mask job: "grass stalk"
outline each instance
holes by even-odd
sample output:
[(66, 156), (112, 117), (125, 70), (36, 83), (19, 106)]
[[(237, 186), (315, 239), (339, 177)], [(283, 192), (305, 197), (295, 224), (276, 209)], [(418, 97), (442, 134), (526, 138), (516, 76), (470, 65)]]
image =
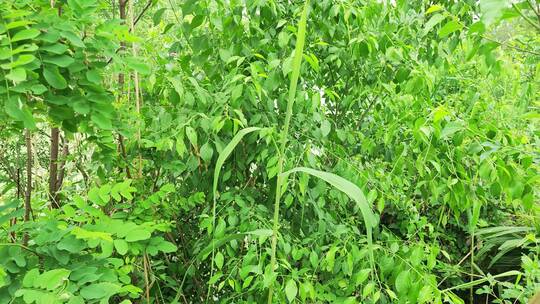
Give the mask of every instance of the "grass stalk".
[[(296, 44), (294, 53), (292, 74), (291, 75), (288, 96), (287, 109), (284, 126), (281, 131), (280, 136), (280, 142), (277, 177), (273, 219), (273, 226), (271, 244), (271, 256), (270, 269), (272, 273), (274, 272), (276, 261), (277, 236), (279, 228), (279, 213), (281, 194), (281, 189), (283, 185), (284, 177), (282, 176), (283, 170), (283, 165), (285, 158), (285, 150), (293, 109), (302, 59), (305, 40), (306, 27), (309, 4), (309, 0), (307, 0), (305, 3), (297, 30)], [(269, 286), (268, 303), (272, 303), (274, 280), (271, 280)]]

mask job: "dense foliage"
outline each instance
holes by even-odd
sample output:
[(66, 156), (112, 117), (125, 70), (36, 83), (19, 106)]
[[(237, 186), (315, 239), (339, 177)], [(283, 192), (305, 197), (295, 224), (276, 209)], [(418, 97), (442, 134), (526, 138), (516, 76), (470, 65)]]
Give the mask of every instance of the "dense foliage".
[(357, 0), (282, 1), (273, 0), (1, 0), (0, 5), (0, 297), (0, 303), (526, 303), (540, 290), (540, 132), (540, 2), (536, 0), (391, 1)]

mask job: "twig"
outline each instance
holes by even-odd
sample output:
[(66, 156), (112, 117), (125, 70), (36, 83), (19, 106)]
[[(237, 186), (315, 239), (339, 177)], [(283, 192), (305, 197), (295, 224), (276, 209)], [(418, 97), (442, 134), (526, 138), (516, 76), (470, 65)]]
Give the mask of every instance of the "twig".
[[(133, 26), (135, 26), (145, 13), (151, 5), (152, 4), (152, 0), (149, 0), (143, 9), (139, 14), (133, 23)], [(122, 46), (116, 50), (115, 53), (118, 53), (122, 48), (123, 50), (123, 46)], [(107, 64), (109, 64), (112, 62), (113, 58), (112, 57), (108, 60)], [(130, 27), (127, 31), (131, 33), (131, 28)]]
[(540, 25), (540, 3), (537, 3), (537, 10), (534, 6), (532, 1), (531, 0), (527, 0), (527, 2), (537, 17), (539, 23)]
[[(27, 156), (26, 172), (27, 174), (27, 189), (26, 187), (24, 206), (25, 207), (24, 220), (27, 223), (30, 219), (30, 215), (32, 212), (31, 202), (32, 182), (32, 139), (30, 130), (26, 129), (25, 133)], [(26, 247), (29, 237), (27, 231), (23, 238), (23, 243)]]
[(148, 9), (151, 5), (152, 4), (152, 0), (150, 0), (150, 2), (149, 0), (143, 9), (139, 14), (135, 20), (133, 24), (134, 25), (136, 25), (140, 19), (141, 19), (143, 15)]
[(512, 6), (517, 13), (522, 17), (530, 24), (534, 27), (539, 31), (540, 31), (540, 25), (533, 22), (531, 19), (524, 15), (522, 11), (513, 3), (512, 2)]
[(375, 103), (377, 99), (376, 97), (370, 100), (369, 99), (369, 104), (366, 110), (364, 110), (357, 123), (357, 128), (361, 128), (360, 127), (362, 123), (362, 122), (367, 115), (367, 114), (371, 109)]
[(149, 287), (148, 270), (148, 264), (146, 252), (143, 256), (144, 273), (145, 285), (145, 292), (147, 303), (150, 303)]
[(40, 255), (35, 251), (31, 249), (25, 245), (17, 243), (0, 243), (0, 246), (14, 246), (19, 247), (28, 251), (39, 257)]
[(506, 42), (496, 41), (498, 40), (485, 36), (480, 36), (484, 39), (491, 41), (506, 47), (519, 51), (529, 53), (535, 55), (540, 56), (540, 53), (525, 49), (524, 49), (510, 45)]

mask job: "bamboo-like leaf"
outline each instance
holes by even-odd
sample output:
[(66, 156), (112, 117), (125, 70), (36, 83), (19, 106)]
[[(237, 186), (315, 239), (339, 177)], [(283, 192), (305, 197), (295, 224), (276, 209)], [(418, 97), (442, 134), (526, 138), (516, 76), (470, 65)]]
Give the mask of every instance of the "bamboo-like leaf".
[(474, 235), (478, 236), (486, 234), (485, 238), (491, 238), (498, 237), (503, 235), (516, 233), (534, 231), (534, 227), (520, 226), (499, 226), (495, 227), (490, 227), (486, 228), (478, 229)]
[(197, 255), (197, 259), (201, 261), (207, 258), (210, 253), (217, 248), (218, 248), (233, 240), (237, 240), (250, 235), (258, 237), (267, 237), (271, 236), (272, 230), (268, 229), (258, 229), (246, 232), (231, 234), (225, 236), (219, 239), (215, 239), (211, 238), (211, 243), (202, 249)]
[(337, 189), (344, 193), (356, 202), (357, 207), (360, 209), (366, 228), (371, 265), (374, 269), (372, 238), (372, 230), (377, 224), (377, 220), (365, 196), (360, 188), (351, 182), (344, 178), (335, 174), (304, 167), (297, 167), (283, 173), (283, 176), (287, 176), (292, 173), (299, 172), (306, 173), (321, 179), (330, 184)]
[[(239, 233), (235, 234), (231, 234), (224, 237), (220, 239), (214, 240), (216, 239), (211, 238), (211, 243), (201, 250), (197, 255), (197, 259), (201, 261), (207, 258), (209, 254), (213, 252), (216, 248), (218, 248), (231, 241), (236, 239), (240, 239), (244, 237), (246, 233)], [(214, 257), (212, 257), (212, 263), (214, 263)]]
[[(249, 127), (239, 131), (221, 152), (218, 157), (214, 171), (212, 193), (213, 198), (212, 215), (212, 234), (215, 226), (216, 214), (216, 205), (217, 187), (221, 170), (222, 167), (226, 160), (242, 139), (246, 135), (252, 132), (260, 130), (262, 128), (254, 127)], [(216, 242), (212, 239), (212, 243), (208, 246), (211, 250), (212, 254), (212, 262), (210, 278), (213, 274), (213, 272)], [(209, 284), (208, 294), (210, 294), (211, 287)]]
[[(446, 289), (441, 292), (447, 292), (452, 290), (468, 288), (485, 282), (490, 280), (490, 278), (488, 277), (487, 277), (475, 280), (465, 283), (454, 286)], [(512, 276), (516, 276), (521, 274), (521, 272), (515, 270), (511, 270), (506, 272), (491, 276), (491, 278), (495, 279), (503, 277)]]
[[(214, 204), (213, 208), (215, 209), (216, 196), (217, 190), (217, 186), (221, 169), (226, 160), (244, 136), (252, 132), (260, 130), (262, 128), (254, 127), (249, 127), (239, 131), (221, 152), (218, 157), (214, 171), (212, 194), (213, 194)], [(212, 215), (215, 217), (215, 214)]]

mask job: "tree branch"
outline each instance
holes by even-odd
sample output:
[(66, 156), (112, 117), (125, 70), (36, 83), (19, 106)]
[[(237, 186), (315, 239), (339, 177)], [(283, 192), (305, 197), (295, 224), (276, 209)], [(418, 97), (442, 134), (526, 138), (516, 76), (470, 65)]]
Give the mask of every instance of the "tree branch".
[[(143, 9), (139, 14), (134, 21), (133, 26), (135, 26), (139, 21), (151, 5), (152, 4), (152, 0), (149, 0)], [(122, 46), (116, 50), (115, 53), (118, 53), (122, 48), (123, 50), (123, 46)], [(112, 57), (108, 60), (107, 64), (109, 64), (112, 62), (113, 58)], [(131, 32), (131, 28), (130, 29), (129, 27), (128, 32)], [(124, 14), (124, 18), (121, 19), (125, 19), (125, 15)], [(119, 0), (121, 1), (123, 0)], [(126, 1), (128, 0), (124, 0)]]
[(522, 17), (530, 24), (534, 27), (539, 31), (540, 31), (540, 24), (538, 24), (534, 23), (531, 19), (524, 15), (522, 11), (514, 4), (512, 4), (512, 6), (517, 13)]

